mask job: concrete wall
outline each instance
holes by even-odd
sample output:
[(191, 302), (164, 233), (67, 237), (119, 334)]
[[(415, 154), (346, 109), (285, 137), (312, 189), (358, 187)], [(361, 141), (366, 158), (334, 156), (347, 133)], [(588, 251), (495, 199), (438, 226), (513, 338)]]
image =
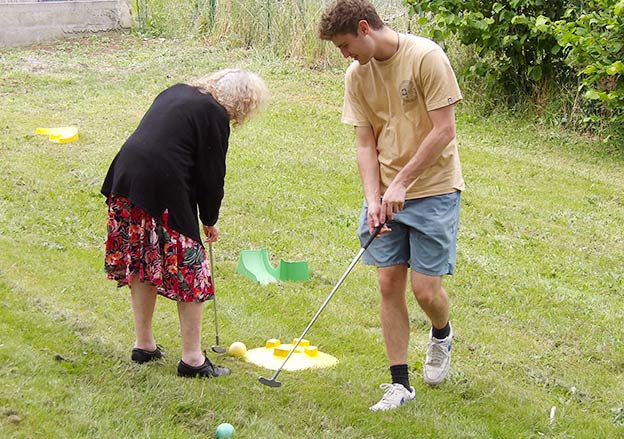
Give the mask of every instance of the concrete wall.
[(106, 31), (131, 27), (131, 0), (79, 0), (30, 2), (22, 0), (0, 0), (0, 46), (16, 46), (42, 42), (62, 38), (76, 33)]

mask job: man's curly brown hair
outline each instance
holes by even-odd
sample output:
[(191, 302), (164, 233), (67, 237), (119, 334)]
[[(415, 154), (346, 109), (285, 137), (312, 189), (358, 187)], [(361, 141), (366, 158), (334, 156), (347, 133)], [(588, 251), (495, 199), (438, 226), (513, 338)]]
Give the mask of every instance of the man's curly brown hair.
[(320, 39), (325, 40), (330, 40), (335, 36), (341, 34), (357, 34), (358, 25), (361, 20), (366, 20), (372, 29), (381, 29), (384, 25), (375, 8), (368, 0), (336, 0), (328, 6), (322, 15), (317, 28), (317, 34)]

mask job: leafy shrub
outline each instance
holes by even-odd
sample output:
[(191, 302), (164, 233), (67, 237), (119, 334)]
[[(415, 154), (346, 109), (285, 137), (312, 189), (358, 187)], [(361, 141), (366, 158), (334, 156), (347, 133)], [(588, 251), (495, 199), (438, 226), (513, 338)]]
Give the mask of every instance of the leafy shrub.
[(415, 0), (406, 0), (413, 13), (419, 15), (419, 23), (430, 27), (430, 35), (434, 40), (442, 41), (451, 33), (456, 35), (463, 44), (473, 46), (479, 57), (463, 75), (487, 77), (492, 84), (500, 86), (506, 90), (514, 90), (509, 97), (516, 99), (526, 95), (540, 94), (555, 81), (569, 81), (573, 76), (565, 61), (565, 56), (555, 37), (543, 23), (548, 19), (556, 20), (575, 11), (569, 9), (570, 2), (566, 0), (516, 0), (506, 1), (478, 0), (433, 0), (426, 2)]
[(558, 20), (553, 22), (545, 18), (542, 19), (544, 26), (549, 25), (561, 46), (565, 48), (568, 54), (567, 62), (578, 71), (585, 89), (585, 98), (601, 103), (608, 114), (594, 114), (589, 117), (592, 121), (599, 121), (600, 117), (608, 116), (617, 126), (624, 127), (624, 0), (617, 1), (611, 0), (596, 0), (588, 2), (587, 6), (589, 10), (572, 20)]

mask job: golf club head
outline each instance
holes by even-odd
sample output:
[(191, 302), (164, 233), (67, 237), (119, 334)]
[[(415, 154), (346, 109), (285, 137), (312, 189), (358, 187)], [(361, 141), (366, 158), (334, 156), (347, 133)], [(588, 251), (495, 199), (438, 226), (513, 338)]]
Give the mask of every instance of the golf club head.
[(223, 347), (219, 345), (213, 345), (211, 348), (213, 352), (220, 354), (222, 354), (226, 352), (226, 349)]
[(276, 388), (277, 387), (281, 387), (281, 382), (277, 381), (274, 379), (268, 379), (264, 377), (260, 376), (259, 379), (259, 381), (263, 384), (267, 386)]

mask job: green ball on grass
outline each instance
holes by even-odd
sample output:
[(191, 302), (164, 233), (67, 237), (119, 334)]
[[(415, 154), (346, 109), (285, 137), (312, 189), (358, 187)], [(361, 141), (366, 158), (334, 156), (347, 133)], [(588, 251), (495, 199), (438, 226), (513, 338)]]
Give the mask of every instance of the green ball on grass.
[(216, 438), (218, 439), (222, 439), (229, 438), (234, 434), (235, 430), (235, 429), (231, 424), (227, 423), (222, 423), (217, 427), (216, 432)]

